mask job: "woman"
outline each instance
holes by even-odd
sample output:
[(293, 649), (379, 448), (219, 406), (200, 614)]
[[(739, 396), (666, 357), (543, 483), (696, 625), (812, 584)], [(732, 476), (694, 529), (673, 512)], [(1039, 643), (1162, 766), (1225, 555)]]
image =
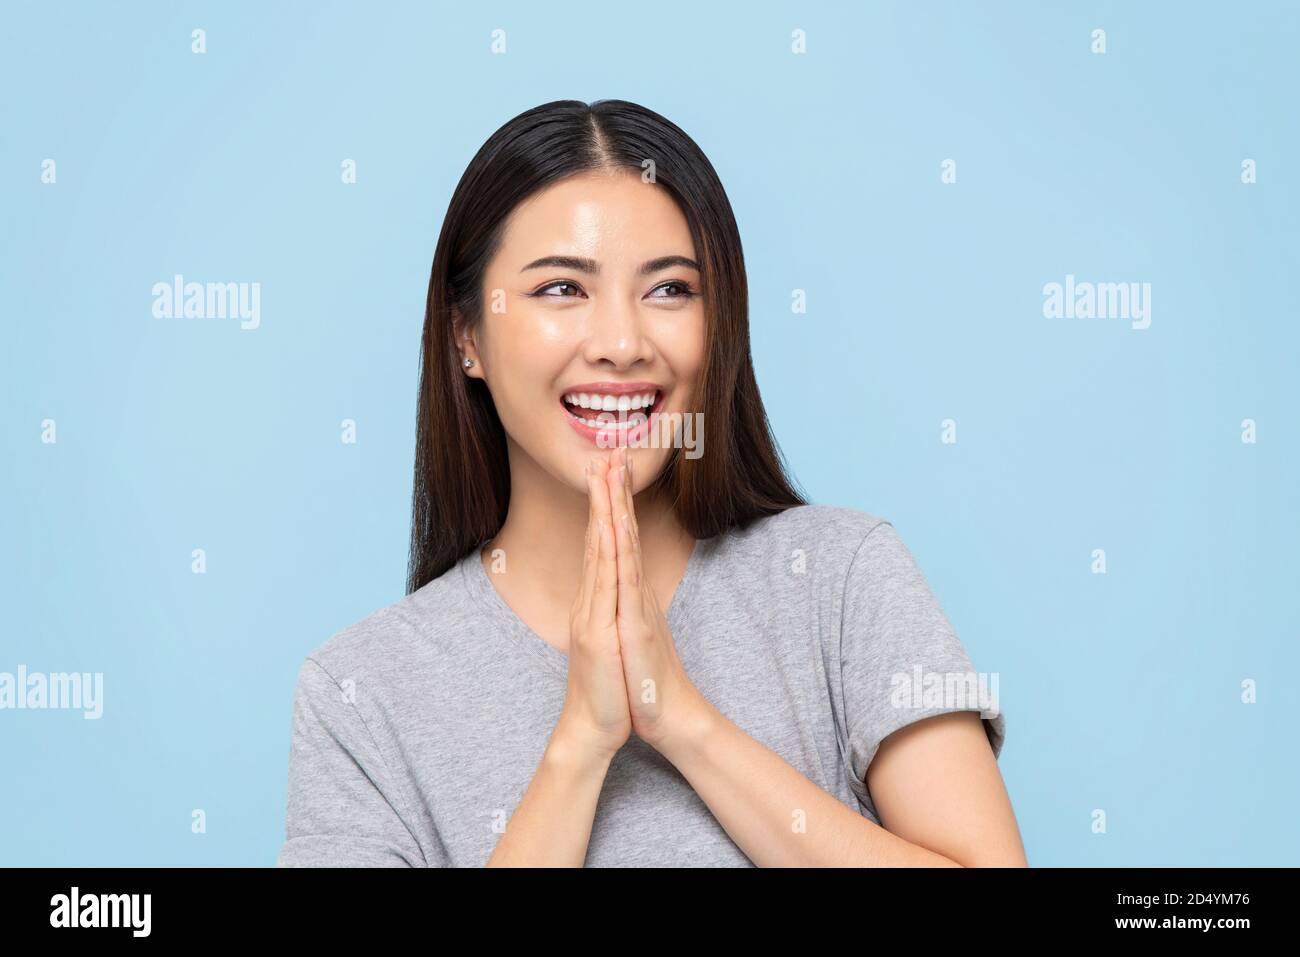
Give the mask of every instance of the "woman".
[(1025, 864), (1015, 819), (997, 767), (1005, 721), (987, 702), (929, 695), (939, 679), (974, 676), (970, 662), (892, 524), (860, 510), (806, 504), (787, 481), (767, 424), (750, 361), (744, 259), (733, 214), (713, 167), (690, 137), (666, 119), (633, 103), (556, 101), (525, 112), (494, 133), (473, 160), (453, 195), (434, 255), (423, 337), (408, 595), (330, 638), (304, 661), (295, 698), (284, 865), (564, 865), (955, 866)]

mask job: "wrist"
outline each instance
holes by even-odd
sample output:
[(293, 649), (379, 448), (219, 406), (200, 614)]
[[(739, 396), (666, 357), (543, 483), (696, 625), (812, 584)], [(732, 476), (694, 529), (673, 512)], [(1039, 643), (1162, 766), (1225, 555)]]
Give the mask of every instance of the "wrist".
[(716, 729), (720, 714), (707, 699), (693, 688), (682, 700), (679, 707), (666, 713), (647, 739), (647, 743), (671, 760), (699, 751)]
[(576, 772), (589, 771), (604, 774), (615, 754), (594, 735), (583, 731), (574, 721), (568, 720), (566, 715), (562, 715), (554, 728), (543, 757), (552, 766)]

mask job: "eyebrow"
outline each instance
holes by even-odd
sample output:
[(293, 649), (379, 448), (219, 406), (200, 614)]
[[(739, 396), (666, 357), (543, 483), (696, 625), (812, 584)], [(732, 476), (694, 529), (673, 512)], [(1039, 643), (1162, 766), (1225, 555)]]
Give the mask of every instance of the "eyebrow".
[[(534, 260), (522, 268), (521, 272), (541, 268), (555, 268), (570, 269), (598, 276), (600, 269), (599, 264), (593, 259), (569, 256), (548, 256)], [(700, 271), (699, 263), (688, 257), (677, 255), (670, 255), (647, 261), (640, 266), (639, 275), (646, 276), (676, 266), (684, 267)]]

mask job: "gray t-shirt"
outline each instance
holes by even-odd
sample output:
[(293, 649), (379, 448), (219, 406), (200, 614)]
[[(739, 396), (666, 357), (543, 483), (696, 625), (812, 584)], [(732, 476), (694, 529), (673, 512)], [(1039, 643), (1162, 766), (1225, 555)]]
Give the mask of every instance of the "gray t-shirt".
[[(277, 866), (483, 866), (536, 770), (565, 700), (567, 656), (533, 632), (499, 596), (475, 549), (441, 577), (331, 637), (309, 655), (300, 670), (293, 704), (285, 841)], [(666, 614), (683, 667), (699, 691), (740, 728), (849, 807), (880, 823), (862, 778), (882, 739), (906, 724), (947, 711), (980, 710), (995, 755), (1001, 752), (1005, 721), (996, 703), (996, 676), (978, 676), (916, 564), (891, 523), (856, 509), (813, 505), (796, 507), (698, 542)], [(610, 764), (595, 814), (586, 862), (587, 866), (753, 866), (675, 767), (634, 734)]]

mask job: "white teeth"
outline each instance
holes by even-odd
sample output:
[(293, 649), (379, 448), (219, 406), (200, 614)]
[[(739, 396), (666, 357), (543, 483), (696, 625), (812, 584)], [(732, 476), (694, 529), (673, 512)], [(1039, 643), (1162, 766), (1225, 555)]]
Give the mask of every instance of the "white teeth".
[(568, 405), (600, 412), (597, 418), (574, 417), (591, 428), (603, 431), (612, 430), (624, 430), (635, 427), (647, 421), (649, 411), (658, 396), (657, 390), (648, 393), (616, 396), (611, 395), (580, 393), (570, 393), (562, 396), (562, 401)]
[(614, 430), (625, 430), (636, 426), (646, 421), (646, 415), (642, 412), (634, 412), (623, 421), (603, 421), (583, 418), (579, 420), (589, 427), (603, 431)]
[(654, 391), (637, 395), (619, 395), (621, 396), (581, 393), (564, 394), (563, 401), (567, 404), (598, 411), (619, 412), (635, 411), (639, 409), (646, 409), (652, 406), (658, 393)]

